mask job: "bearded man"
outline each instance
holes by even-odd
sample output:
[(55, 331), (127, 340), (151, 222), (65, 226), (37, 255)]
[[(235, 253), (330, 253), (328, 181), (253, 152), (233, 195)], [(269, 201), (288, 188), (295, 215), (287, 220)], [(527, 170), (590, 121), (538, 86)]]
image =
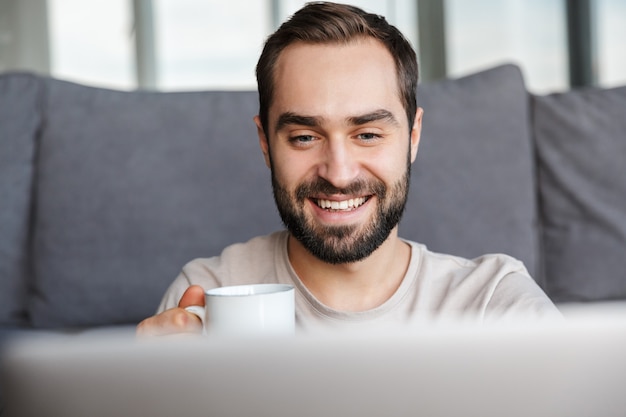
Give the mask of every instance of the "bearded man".
[(415, 103), (418, 72), (415, 52), (400, 32), (383, 18), (351, 6), (328, 3), (310, 3), (297, 12), (268, 38), (256, 68), (260, 102), (259, 115), (254, 118), (262, 152), (270, 170), (276, 205), (287, 230), (227, 247), (219, 257), (195, 260), (186, 265), (166, 293), (156, 315), (141, 322), (136, 331), (142, 336), (202, 331), (201, 321), (184, 307), (204, 304), (204, 290), (216, 287), (256, 283), (280, 283), (295, 286), (296, 325), (303, 330), (317, 326), (408, 325), (442, 317), (469, 317), (481, 321), (508, 316), (543, 317), (559, 315), (554, 305), (532, 279), (521, 262), (504, 255), (488, 255), (472, 260), (430, 252), (424, 245), (399, 238), (398, 226), (407, 198), (411, 166), (418, 152), (423, 112)]

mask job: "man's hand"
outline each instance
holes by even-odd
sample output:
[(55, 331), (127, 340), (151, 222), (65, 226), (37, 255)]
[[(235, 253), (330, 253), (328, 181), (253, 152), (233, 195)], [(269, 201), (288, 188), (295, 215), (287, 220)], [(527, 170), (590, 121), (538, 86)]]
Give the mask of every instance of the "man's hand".
[(160, 336), (185, 333), (200, 333), (202, 330), (202, 324), (200, 319), (194, 314), (188, 312), (183, 308), (194, 305), (204, 306), (205, 302), (203, 288), (197, 285), (193, 285), (186, 290), (179, 302), (178, 307), (167, 310), (157, 315), (148, 318), (139, 323), (136, 329), (137, 336)]

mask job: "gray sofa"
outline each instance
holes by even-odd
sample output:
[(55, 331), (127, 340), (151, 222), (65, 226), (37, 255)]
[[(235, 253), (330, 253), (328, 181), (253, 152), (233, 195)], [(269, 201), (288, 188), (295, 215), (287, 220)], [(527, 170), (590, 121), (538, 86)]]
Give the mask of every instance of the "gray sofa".
[[(163, 292), (187, 260), (219, 254), (224, 246), (281, 228), (271, 193), (270, 174), (263, 161), (252, 120), (258, 105), (255, 91), (162, 93), (110, 91), (22, 73), (0, 74), (0, 337), (20, 331), (72, 331), (134, 324), (154, 312)], [(412, 172), (412, 188), (400, 235), (426, 244), (434, 250), (472, 257), (488, 252), (504, 252), (523, 260), (537, 281), (558, 304), (626, 299), (626, 88), (588, 89), (536, 97), (526, 91), (519, 68), (505, 65), (463, 78), (420, 85), (417, 100), (425, 110), (422, 141)]]

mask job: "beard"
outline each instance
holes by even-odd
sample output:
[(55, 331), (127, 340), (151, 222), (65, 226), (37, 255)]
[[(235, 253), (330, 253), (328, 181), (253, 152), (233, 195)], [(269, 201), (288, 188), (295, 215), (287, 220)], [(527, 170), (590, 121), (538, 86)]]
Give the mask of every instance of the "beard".
[[(406, 205), (410, 179), (410, 161), (402, 178), (389, 187), (377, 179), (356, 181), (345, 188), (337, 188), (321, 177), (299, 185), (293, 194), (280, 184), (272, 170), (272, 184), (275, 201), (283, 223), (291, 234), (312, 254), (323, 262), (334, 264), (354, 263), (370, 256), (387, 238), (400, 221)], [(341, 195), (375, 196), (377, 199), (375, 212), (372, 218), (364, 225), (347, 225), (333, 226), (316, 224), (305, 212), (304, 208), (309, 198), (315, 195), (334, 195)]]

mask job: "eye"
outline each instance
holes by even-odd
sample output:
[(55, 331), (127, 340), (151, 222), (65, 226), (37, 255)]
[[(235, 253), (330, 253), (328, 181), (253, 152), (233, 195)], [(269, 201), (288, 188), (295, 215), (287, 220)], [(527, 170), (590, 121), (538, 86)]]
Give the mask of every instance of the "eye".
[(382, 138), (382, 135), (376, 133), (370, 132), (366, 132), (356, 135), (357, 139), (368, 142), (374, 141)]
[(308, 144), (316, 140), (316, 137), (312, 135), (296, 135), (298, 136), (293, 136), (288, 139), (291, 144), (298, 146), (303, 146)]

